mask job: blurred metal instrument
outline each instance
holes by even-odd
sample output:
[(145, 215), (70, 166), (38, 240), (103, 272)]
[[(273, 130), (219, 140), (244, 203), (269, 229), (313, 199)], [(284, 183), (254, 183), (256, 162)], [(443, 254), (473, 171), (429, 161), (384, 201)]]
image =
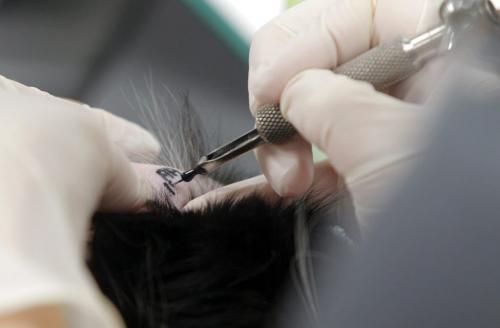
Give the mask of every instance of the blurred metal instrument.
[[(399, 38), (391, 42), (380, 45), (333, 70), (335, 73), (344, 75), (353, 79), (369, 82), (377, 89), (383, 90), (402, 81), (417, 71), (422, 67), (425, 62), (441, 53), (449, 51), (455, 47), (457, 35), (471, 27), (476, 20), (487, 21), (495, 29), (500, 27), (500, 0), (448, 0), (443, 3), (440, 11), (442, 24), (413, 38)], [(225, 163), (251, 150), (264, 143), (280, 144), (296, 134), (295, 128), (282, 117), (278, 103), (266, 106), (257, 112), (255, 128), (227, 144), (202, 157), (196, 167), (183, 173), (181, 181), (189, 181), (197, 175), (210, 173)]]

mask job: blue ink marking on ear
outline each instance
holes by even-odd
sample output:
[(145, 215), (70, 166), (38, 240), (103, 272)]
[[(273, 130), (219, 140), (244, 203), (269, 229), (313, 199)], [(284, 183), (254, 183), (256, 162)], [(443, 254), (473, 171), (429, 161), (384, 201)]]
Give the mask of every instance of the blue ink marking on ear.
[(181, 177), (182, 179), (181, 172), (175, 169), (164, 167), (166, 168), (159, 169), (155, 172), (159, 175), (160, 175), (165, 182), (163, 184), (168, 191), (173, 195), (175, 196), (176, 195), (175, 190), (175, 184)]

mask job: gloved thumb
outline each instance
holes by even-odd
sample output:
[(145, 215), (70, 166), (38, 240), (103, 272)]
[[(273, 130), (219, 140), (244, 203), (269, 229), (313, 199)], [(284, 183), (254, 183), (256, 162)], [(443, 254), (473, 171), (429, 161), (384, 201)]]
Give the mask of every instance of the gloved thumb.
[(99, 204), (99, 210), (103, 211), (126, 212), (132, 212), (140, 210), (148, 202), (155, 198), (155, 192), (147, 171), (138, 169), (138, 166), (130, 162), (131, 156), (155, 156), (159, 150), (159, 145), (155, 138), (148, 132), (142, 128), (120, 117), (111, 114), (105, 111), (92, 109), (88, 112), (92, 117), (93, 121), (96, 125), (96, 130), (104, 134), (105, 142), (107, 148), (102, 156), (107, 158), (107, 167), (104, 179), (105, 183)]
[(284, 117), (296, 128), (303, 138), (316, 145), (325, 152), (334, 167), (349, 183), (398, 160), (398, 157), (408, 156), (408, 151), (414, 149), (405, 142), (405, 131), (417, 117), (416, 105), (410, 105), (388, 95), (378, 92), (368, 83), (353, 80), (341, 75), (337, 75), (329, 70), (312, 69), (303, 72), (293, 78), (287, 85), (281, 97), (281, 110)]
[(129, 160), (140, 162), (148, 162), (154, 160), (159, 155), (161, 148), (159, 141), (148, 131), (136, 124), (102, 109), (87, 107), (89, 106), (84, 105), (95, 118), (100, 121), (100, 123), (107, 135), (113, 143), (119, 147)]

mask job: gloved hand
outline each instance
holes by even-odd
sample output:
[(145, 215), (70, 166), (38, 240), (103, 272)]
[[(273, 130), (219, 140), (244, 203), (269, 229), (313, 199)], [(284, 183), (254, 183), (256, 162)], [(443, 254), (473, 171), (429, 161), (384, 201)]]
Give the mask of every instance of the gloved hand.
[(151, 190), (129, 162), (127, 156), (153, 157), (159, 152), (160, 146), (154, 137), (138, 126), (104, 111), (57, 98), (40, 91), (0, 77), (0, 316), (40, 305), (60, 306), (70, 327), (121, 327), (121, 321), (113, 309), (101, 295), (86, 268), (83, 260), (89, 220), (96, 209), (119, 211), (135, 211), (151, 198)]
[[(295, 196), (302, 194), (313, 183), (313, 195), (330, 195), (338, 191), (336, 173), (340, 174), (354, 201), (354, 208), (363, 234), (369, 226), (368, 219), (384, 208), (385, 202), (401, 181), (413, 168), (414, 160), (421, 152), (439, 112), (428, 106), (419, 106), (417, 102), (426, 103), (440, 94), (432, 78), (443, 71), (442, 62), (434, 61), (425, 66), (419, 73), (390, 91), (392, 96), (375, 91), (371, 85), (333, 74), (329, 68), (347, 61), (378, 43), (393, 40), (398, 34), (411, 35), (422, 32), (437, 24), (440, 1), (423, 1), (379, 0), (372, 20), (372, 2), (368, 0), (308, 0), (275, 19), (257, 34), (252, 44), (249, 81), (250, 101), (253, 112), (262, 104), (280, 102), (283, 116), (296, 127), (302, 137), (286, 145), (259, 147), (257, 154), (262, 168), (273, 189), (282, 195)], [(203, 207), (208, 204), (229, 198), (237, 198), (256, 193), (271, 201), (275, 198), (269, 185), (262, 176), (217, 189), (191, 201), (185, 208), (189, 210)], [(485, 74), (484, 70), (464, 66), (459, 61), (454, 69), (447, 69), (444, 80), (462, 80), (468, 87), (491, 93), (498, 92), (499, 80), (495, 73)], [(328, 163), (322, 162), (313, 166), (309, 143), (318, 145), (328, 155)], [(446, 82), (439, 86), (446, 90)]]
[[(437, 24), (439, 20), (438, 13), (442, 0), (308, 0), (294, 7), (264, 26), (254, 37), (250, 53), (249, 84), (250, 108), (254, 114), (262, 105), (280, 102), (285, 117), (296, 126), (302, 136), (284, 145), (275, 146), (267, 145), (260, 147), (256, 152), (262, 170), (276, 192), (284, 196), (296, 196), (305, 192), (312, 183), (313, 169), (310, 141), (320, 147), (328, 156), (337, 171), (346, 178), (348, 184), (352, 182), (354, 176), (363, 176), (400, 158), (400, 154), (393, 154), (394, 147), (400, 149), (391, 130), (400, 128), (391, 126), (403, 124), (407, 120), (408, 110), (406, 103), (374, 91), (370, 86), (335, 75), (329, 70), (350, 60), (380, 43), (390, 41), (399, 35), (412, 36)], [(425, 97), (425, 76), (428, 72), (424, 71), (390, 92), (401, 99), (419, 102)], [(310, 70), (314, 68), (325, 70)]]

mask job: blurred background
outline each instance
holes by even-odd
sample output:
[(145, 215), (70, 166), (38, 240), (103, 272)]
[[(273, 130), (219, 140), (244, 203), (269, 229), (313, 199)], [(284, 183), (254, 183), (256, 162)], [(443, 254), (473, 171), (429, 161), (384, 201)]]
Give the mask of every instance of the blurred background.
[[(139, 123), (136, 94), (147, 99), (151, 98), (150, 87), (158, 97), (168, 97), (165, 86), (177, 95), (188, 94), (193, 105), (201, 115), (205, 129), (222, 141), (229, 141), (254, 125), (247, 104), (247, 68), (248, 52), (251, 36), (257, 29), (298, 0), (61, 0), (2, 0), (0, 4), (0, 38), (4, 46), (0, 54), (0, 74), (28, 85), (34, 86), (58, 96), (79, 100), (96, 107), (101, 107)], [(252, 155), (246, 155), (238, 164), (248, 176), (259, 172)]]

